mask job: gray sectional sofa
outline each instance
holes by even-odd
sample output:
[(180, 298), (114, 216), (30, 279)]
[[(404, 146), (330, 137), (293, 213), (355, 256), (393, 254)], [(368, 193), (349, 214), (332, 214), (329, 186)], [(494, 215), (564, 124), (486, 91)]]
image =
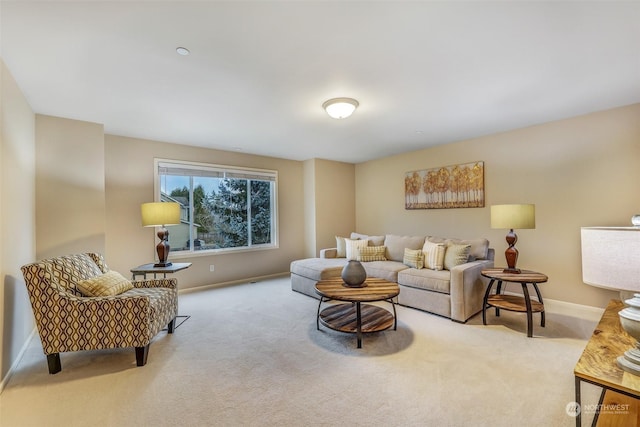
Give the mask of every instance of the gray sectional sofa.
[[(428, 236), (399, 236), (395, 235), (373, 236), (351, 233), (349, 240), (367, 240), (367, 246), (385, 246), (385, 260), (362, 262), (368, 276), (381, 278), (398, 283), (400, 290), (398, 304), (422, 310), (449, 318), (454, 321), (463, 323), (482, 310), (482, 301), (487, 284), (487, 280), (481, 276), (481, 270), (493, 267), (495, 251), (489, 247), (489, 241), (483, 238), (469, 240)], [(320, 280), (338, 277), (347, 261), (340, 248), (331, 248), (320, 251), (320, 258), (312, 258), (293, 261), (290, 266), (292, 290), (314, 297), (319, 298), (315, 291), (315, 284)], [(468, 246), (468, 256), (456, 264), (449, 261), (448, 269), (416, 268), (412, 267), (405, 257), (405, 250), (412, 251), (428, 247), (425, 242), (437, 243), (443, 246), (444, 250)]]

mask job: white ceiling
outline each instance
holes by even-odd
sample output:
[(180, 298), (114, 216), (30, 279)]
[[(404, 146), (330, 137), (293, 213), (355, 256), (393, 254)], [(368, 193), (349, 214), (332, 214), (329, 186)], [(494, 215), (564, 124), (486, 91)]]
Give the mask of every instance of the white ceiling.
[[(219, 2), (153, 1), (129, 2), (1, 1), (1, 55), (36, 113), (103, 123), (106, 133), (300, 160), (322, 158), (355, 163), (394, 154), (640, 102), (640, 2), (509, 2), (297, 1)], [(361, 104), (352, 117), (342, 120), (330, 119), (320, 105), (331, 97), (355, 97)], [(192, 55), (180, 57), (174, 49), (187, 46)]]

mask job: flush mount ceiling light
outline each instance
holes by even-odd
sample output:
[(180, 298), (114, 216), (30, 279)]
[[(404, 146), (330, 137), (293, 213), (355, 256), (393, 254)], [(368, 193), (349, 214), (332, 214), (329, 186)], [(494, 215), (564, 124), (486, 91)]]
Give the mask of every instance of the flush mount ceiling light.
[(177, 49), (176, 47), (176, 52), (180, 55), (185, 56), (189, 55), (190, 51), (186, 48), (182, 47), (178, 47)]
[(349, 98), (334, 98), (328, 100), (321, 105), (326, 111), (329, 116), (336, 119), (341, 119), (349, 117), (355, 110), (359, 104), (355, 99)]

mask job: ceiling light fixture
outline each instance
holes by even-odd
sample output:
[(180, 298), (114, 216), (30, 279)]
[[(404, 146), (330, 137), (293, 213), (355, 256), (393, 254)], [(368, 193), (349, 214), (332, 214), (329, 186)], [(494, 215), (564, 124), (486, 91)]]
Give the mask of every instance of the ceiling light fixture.
[(179, 55), (186, 56), (190, 54), (190, 51), (186, 48), (182, 47), (178, 47), (177, 49), (176, 47), (176, 51)]
[(359, 105), (358, 101), (354, 99), (350, 98), (334, 98), (326, 101), (321, 105), (326, 111), (329, 116), (336, 119), (341, 119), (349, 117), (355, 110)]

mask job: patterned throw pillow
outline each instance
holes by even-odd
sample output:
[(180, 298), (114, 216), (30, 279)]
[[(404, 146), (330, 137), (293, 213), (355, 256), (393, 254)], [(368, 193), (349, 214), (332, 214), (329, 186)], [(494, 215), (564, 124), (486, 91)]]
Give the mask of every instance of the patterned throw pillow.
[(449, 244), (446, 248), (444, 259), (444, 269), (449, 270), (458, 265), (466, 263), (468, 259), (470, 251), (470, 245)]
[(345, 238), (346, 248), (346, 256), (347, 260), (357, 260), (358, 255), (361, 248), (368, 247), (368, 240), (354, 240)]
[(338, 258), (342, 258), (346, 257), (346, 246), (345, 237), (335, 236), (336, 240), (336, 244), (337, 252), (336, 257)]
[(445, 247), (443, 243), (434, 243), (427, 240), (424, 245), (422, 250), (424, 255), (424, 267), (430, 269), (439, 271), (444, 269)]
[(368, 246), (359, 249), (359, 254), (357, 260), (362, 262), (381, 261), (386, 261), (385, 253), (387, 248), (384, 246)]
[(83, 295), (88, 297), (111, 296), (117, 295), (134, 288), (133, 287), (132, 283), (116, 271), (108, 271), (108, 272), (88, 279), (79, 281), (76, 285), (77, 290)]
[(404, 251), (403, 264), (413, 268), (419, 269), (423, 268), (423, 255), (422, 250), (418, 249), (413, 249), (405, 248)]

